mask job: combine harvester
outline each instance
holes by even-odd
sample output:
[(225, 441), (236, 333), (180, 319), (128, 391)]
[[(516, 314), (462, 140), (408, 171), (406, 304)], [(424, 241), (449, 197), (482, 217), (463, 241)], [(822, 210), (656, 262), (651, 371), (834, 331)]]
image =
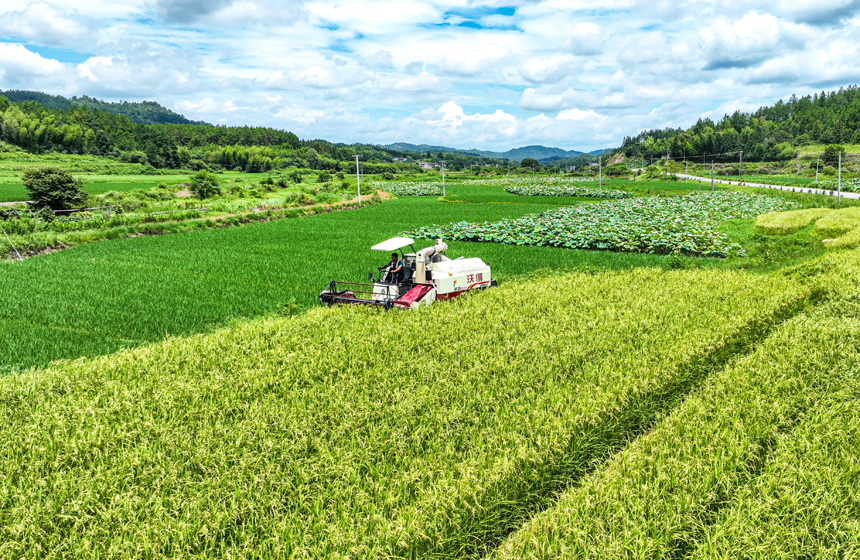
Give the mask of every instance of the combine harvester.
[[(373, 246), (372, 250), (388, 252), (399, 252), (403, 264), (404, 280), (398, 281), (393, 277), (390, 268), (380, 274), (376, 281), (370, 273), (367, 283), (332, 281), (319, 295), (320, 302), (328, 305), (343, 304), (379, 306), (388, 309), (394, 308), (409, 309), (429, 305), (438, 299), (450, 299), (472, 290), (497, 286), (492, 278), (490, 266), (479, 258), (460, 258), (453, 260), (442, 254), (449, 248), (440, 239), (432, 246), (416, 252), (411, 238), (395, 237)], [(406, 246), (412, 249), (412, 253), (403, 253)]]

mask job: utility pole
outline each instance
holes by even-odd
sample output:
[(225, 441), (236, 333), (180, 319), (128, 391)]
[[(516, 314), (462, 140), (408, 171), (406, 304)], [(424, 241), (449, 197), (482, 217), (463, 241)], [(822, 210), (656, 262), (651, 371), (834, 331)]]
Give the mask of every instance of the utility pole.
[(743, 152), (741, 149), (740, 154), (739, 174), (739, 182), (742, 182), (742, 160)]
[(818, 177), (819, 169), (820, 156), (818, 159), (817, 157), (816, 168), (815, 182), (817, 185), (818, 181)]
[(688, 162), (686, 160), (685, 162), (685, 183), (687, 183), (688, 166)]
[(445, 177), (445, 166), (444, 159), (441, 164), (442, 170), (442, 180), (443, 192), (443, 196), (446, 196)]
[(358, 201), (359, 207), (361, 204), (361, 197), (360, 182), (361, 178), (360, 175), (359, 160), (359, 156), (360, 155), (356, 154), (356, 171), (357, 177), (358, 197)]
[(837, 201), (838, 205), (841, 204), (841, 151), (839, 152), (838, 171), (838, 182)]
[(796, 185), (799, 184), (799, 177), (800, 157), (800, 151), (798, 151), (797, 161), (796, 174)]
[(712, 164), (711, 183), (711, 189), (713, 192), (714, 188), (714, 160), (712, 160)]
[(603, 156), (599, 157), (599, 186), (602, 187), (602, 157)]

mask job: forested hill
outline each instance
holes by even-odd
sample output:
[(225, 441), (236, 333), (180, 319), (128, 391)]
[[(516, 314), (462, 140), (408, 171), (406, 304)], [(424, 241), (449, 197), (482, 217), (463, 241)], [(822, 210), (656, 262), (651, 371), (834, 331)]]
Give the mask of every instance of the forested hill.
[[(672, 157), (723, 154), (725, 159), (735, 159), (739, 150), (743, 150), (743, 160), (760, 161), (772, 161), (790, 159), (796, 156), (798, 147), (811, 144), (827, 144), (860, 143), (860, 88), (854, 85), (831, 92), (821, 92), (799, 98), (794, 95), (786, 102), (781, 100), (771, 107), (762, 107), (753, 113), (736, 112), (716, 122), (703, 118), (688, 130), (676, 129), (650, 130), (626, 139), (616, 153), (623, 153), (632, 158), (645, 158), (666, 156), (667, 149)], [(720, 162), (720, 155), (712, 157)]]
[(581, 155), (582, 152), (557, 148), (534, 145), (512, 149), (505, 152), (500, 152), (472, 149), (460, 149), (422, 144), (418, 145), (401, 142), (381, 147), (419, 153), (446, 152), (455, 152), (497, 159), (506, 159), (519, 162), (526, 158), (531, 158), (543, 163), (549, 163), (564, 158), (568, 158)]
[[(410, 153), (369, 145), (342, 145), (320, 140), (301, 140), (291, 132), (270, 128), (213, 126), (205, 124), (140, 124), (125, 115), (94, 108), (71, 100), (68, 106), (63, 107), (63, 99), (42, 94), (39, 101), (34, 99), (12, 102), (0, 94), (0, 150), (5, 149), (2, 141), (33, 153), (57, 152), (115, 157), (122, 161), (156, 168), (187, 169), (213, 168), (261, 172), (292, 166), (324, 170), (345, 170), (353, 168), (355, 155), (359, 155), (368, 174), (391, 170), (384, 165), (409, 167), (409, 163), (393, 161), (395, 157), (409, 159)], [(421, 157), (435, 161), (445, 160), (448, 169), (462, 169), (473, 164), (496, 163), (487, 158), (459, 153), (444, 153)]]
[(179, 114), (168, 109), (153, 101), (135, 102), (128, 102), (124, 101), (116, 103), (103, 101), (86, 96), (67, 98), (60, 96), (47, 94), (42, 92), (14, 90), (4, 92), (0, 90), (0, 95), (3, 95), (12, 102), (34, 101), (50, 109), (62, 109), (67, 110), (77, 106), (103, 111), (128, 117), (133, 122), (139, 124), (208, 124), (200, 121), (192, 121)]

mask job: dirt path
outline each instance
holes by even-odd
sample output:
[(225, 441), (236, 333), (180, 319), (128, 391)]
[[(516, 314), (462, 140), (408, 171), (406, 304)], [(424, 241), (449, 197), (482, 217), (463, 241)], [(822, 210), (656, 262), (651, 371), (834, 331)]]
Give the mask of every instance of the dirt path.
[(22, 204), (28, 204), (32, 202), (33, 201), (19, 201), (15, 202), (0, 202), (0, 206), (12, 206)]

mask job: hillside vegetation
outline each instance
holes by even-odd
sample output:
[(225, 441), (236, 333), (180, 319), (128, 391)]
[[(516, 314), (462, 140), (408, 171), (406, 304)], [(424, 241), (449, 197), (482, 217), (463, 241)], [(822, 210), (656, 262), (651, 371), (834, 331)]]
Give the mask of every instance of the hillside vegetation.
[[(0, 140), (32, 153), (55, 152), (109, 156), (126, 163), (140, 164), (155, 168), (186, 168), (194, 170), (206, 167), (261, 172), (293, 166), (334, 171), (354, 169), (356, 155), (360, 156), (366, 173), (395, 172), (399, 169), (416, 169), (416, 165), (401, 163), (394, 165), (393, 157), (408, 158), (414, 154), (368, 145), (342, 145), (320, 140), (301, 140), (291, 132), (263, 127), (228, 127), (194, 123), (183, 118), (162, 118), (166, 110), (152, 103), (134, 104), (110, 104), (87, 98), (65, 100), (44, 94), (12, 92), (15, 102), (0, 94)], [(457, 169), (476, 163), (490, 163), (491, 159), (460, 153), (434, 158), (448, 161), (449, 166)]]
[(87, 96), (67, 98), (33, 91), (7, 90), (0, 93), (12, 102), (34, 101), (50, 109), (60, 109), (67, 110), (77, 106), (125, 116), (137, 124), (208, 124), (203, 122), (192, 121), (152, 101), (138, 102), (130, 102), (124, 101), (117, 103), (103, 101)]
[(737, 159), (735, 153), (742, 149), (744, 161), (774, 161), (787, 160), (796, 156), (798, 147), (814, 144), (860, 144), (860, 87), (850, 86), (836, 91), (815, 93), (798, 98), (794, 95), (786, 102), (780, 101), (773, 106), (763, 107), (751, 113), (737, 111), (716, 122), (709, 119), (701, 119), (687, 130), (677, 129), (649, 130), (632, 137), (626, 137), (617, 152), (634, 159), (664, 158), (668, 150), (670, 157), (689, 157), (695, 161), (695, 156), (721, 154), (726, 157), (714, 156), (717, 161), (726, 161), (730, 157)]

